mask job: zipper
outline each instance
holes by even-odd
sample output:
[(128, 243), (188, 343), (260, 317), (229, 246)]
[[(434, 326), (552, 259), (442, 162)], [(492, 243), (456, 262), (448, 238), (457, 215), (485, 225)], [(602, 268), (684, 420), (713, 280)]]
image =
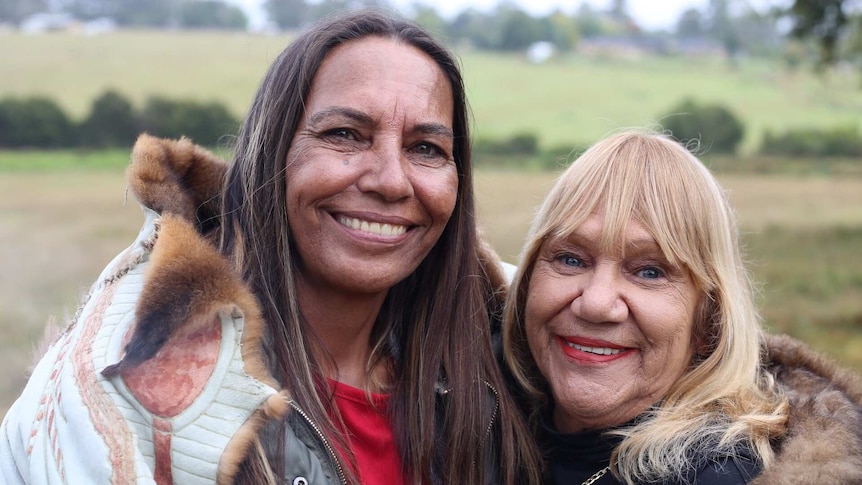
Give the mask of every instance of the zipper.
[(483, 439), (480, 443), (480, 447), (485, 444), (485, 440), (489, 437), (491, 433), (499, 412), (500, 405), (500, 401), (499, 394), (495, 387), (490, 383), (486, 380), (483, 380), (484, 384), (493, 392), (495, 400), (495, 406), (493, 414), (485, 433)]
[[(482, 441), (480, 442), (480, 446), (484, 445), (485, 441), (490, 435), (499, 413), (500, 403), (499, 393), (493, 385), (485, 379), (482, 381), (490, 391), (494, 394), (495, 404), (491, 419), (485, 432)], [(449, 388), (445, 388), (438, 382), (435, 386), (435, 391), (444, 396), (450, 393), (453, 389)]]
[(342, 466), (336, 455), (334, 450), (320, 429), (311, 419), (292, 399), (290, 402), (291, 407), (309, 424), (325, 447), (332, 461), (335, 465), (339, 480), (342, 485), (347, 485), (347, 483)]

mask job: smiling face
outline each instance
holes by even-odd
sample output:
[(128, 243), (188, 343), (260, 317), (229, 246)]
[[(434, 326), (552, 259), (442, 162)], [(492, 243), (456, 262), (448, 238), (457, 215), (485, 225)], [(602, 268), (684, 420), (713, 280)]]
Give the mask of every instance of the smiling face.
[(458, 186), (457, 170), (453, 155), (453, 97), (448, 78), (431, 58), (413, 46), (380, 37), (367, 37), (341, 45), (330, 52), (317, 71), (306, 104), (305, 114), (297, 130), (287, 157), (287, 205), (289, 226), (299, 253), (301, 282), (309, 288), (353, 294), (381, 294), (413, 272), (440, 237), (455, 206)]
[(693, 355), (692, 330), (698, 291), (687, 270), (670, 264), (649, 232), (638, 222), (630, 220), (623, 235), (624, 250), (605, 251), (601, 242), (604, 219), (594, 213), (569, 237), (559, 240), (548, 239), (540, 249), (530, 278), (525, 310), (525, 329), (530, 350), (540, 370), (550, 385), (554, 402), (553, 418), (558, 429), (565, 432), (604, 428), (625, 423), (645, 411), (663, 397), (688, 367)]

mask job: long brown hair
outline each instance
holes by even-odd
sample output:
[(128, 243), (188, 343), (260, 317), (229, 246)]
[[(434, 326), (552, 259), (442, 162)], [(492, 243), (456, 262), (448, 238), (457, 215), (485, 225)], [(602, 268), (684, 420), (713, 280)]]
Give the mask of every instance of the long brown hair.
[[(316, 339), (298, 307), (296, 285), (298, 255), (287, 223), (285, 161), (316, 72), (329, 52), (338, 45), (372, 35), (398, 40), (422, 50), (437, 63), (450, 82), (454, 101), (454, 157), (458, 170), (457, 204), (440, 239), (414, 273), (390, 290), (372, 332), (373, 360), (392, 359), (394, 374), (389, 413), (407, 475), (412, 483), (481, 483), (487, 479), (483, 465), (487, 456), (495, 456), (502, 483), (538, 483), (534, 446), (505, 389), (491, 350), (490, 325), (501, 309), (478, 257), (468, 112), (460, 69), (452, 53), (414, 23), (378, 12), (367, 10), (344, 14), (319, 23), (295, 39), (276, 59), (263, 79), (238, 137), (234, 159), (228, 174), (224, 196), (222, 250), (231, 256), (259, 299), (268, 328), (267, 350), (273, 375), (291, 394), (293, 399), (342, 450), (349, 450), (331, 417), (332, 406), (322, 366), (311, 351)], [(273, 473), (283, 474), (284, 443), (263, 442)], [(488, 401), (493, 392), (499, 394), (499, 410)]]

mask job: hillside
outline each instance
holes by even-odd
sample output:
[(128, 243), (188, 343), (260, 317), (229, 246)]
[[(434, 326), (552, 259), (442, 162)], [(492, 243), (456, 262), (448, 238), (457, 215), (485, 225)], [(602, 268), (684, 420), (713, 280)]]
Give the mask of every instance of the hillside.
[[(497, 138), (527, 132), (538, 134), (543, 147), (584, 145), (619, 127), (650, 125), (683, 97), (725, 104), (747, 124), (745, 150), (756, 148), (765, 127), (777, 132), (794, 127), (858, 126), (862, 107), (862, 94), (857, 73), (831, 73), (821, 78), (803, 69), (791, 73), (782, 66), (754, 60), (742, 60), (735, 69), (720, 59), (651, 58), (620, 60), (563, 55), (541, 65), (530, 64), (520, 56), (460, 51), (478, 137)], [(107, 88), (115, 88), (140, 105), (151, 94), (224, 102), (235, 115), (242, 117), (267, 66), (290, 40), (287, 36), (260, 36), (233, 33), (191, 32), (123, 31), (94, 36), (65, 33), (34, 35), (0, 33), (0, 96), (41, 94), (53, 97), (75, 118), (84, 117), (92, 100)]]

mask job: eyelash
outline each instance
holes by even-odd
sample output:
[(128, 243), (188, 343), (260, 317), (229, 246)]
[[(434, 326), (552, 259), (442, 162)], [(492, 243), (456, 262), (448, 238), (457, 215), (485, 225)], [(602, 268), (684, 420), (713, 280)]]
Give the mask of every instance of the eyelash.
[[(666, 277), (665, 271), (658, 267), (653, 265), (649, 265), (638, 269), (632, 273), (642, 277), (646, 279), (660, 279)], [(648, 277), (641, 275), (645, 271), (653, 271), (656, 273), (655, 277)]]
[[(643, 279), (652, 280), (662, 279), (667, 277), (667, 273), (660, 265), (652, 264), (648, 264), (637, 268), (629, 273)], [(554, 260), (558, 262), (567, 268), (584, 268), (587, 266), (583, 258), (571, 253), (567, 252), (559, 254), (554, 257)], [(653, 277), (645, 276), (643, 273), (648, 271), (654, 273)]]
[[(411, 148), (411, 150), (417, 152), (420, 156), (433, 158), (446, 157), (444, 150), (437, 145), (432, 143), (423, 141), (415, 144)], [(428, 153), (420, 151), (418, 147), (423, 147), (423, 146), (432, 151), (432, 153)]]
[[(447, 157), (446, 152), (439, 146), (433, 143), (424, 141), (414, 144), (410, 149), (421, 156), (431, 158), (443, 158)], [(359, 140), (359, 136), (353, 130), (346, 128), (333, 128), (320, 133), (323, 138), (339, 140), (347, 140), (354, 141)], [(425, 153), (419, 148), (424, 146), (433, 153)]]
[(323, 138), (331, 139), (348, 140), (357, 140), (358, 137), (354, 131), (346, 128), (336, 128), (328, 130), (321, 133)]
[[(584, 260), (580, 257), (571, 253), (560, 253), (553, 258), (557, 261), (567, 267), (584, 268)], [(567, 260), (577, 260), (578, 266), (568, 264)]]

